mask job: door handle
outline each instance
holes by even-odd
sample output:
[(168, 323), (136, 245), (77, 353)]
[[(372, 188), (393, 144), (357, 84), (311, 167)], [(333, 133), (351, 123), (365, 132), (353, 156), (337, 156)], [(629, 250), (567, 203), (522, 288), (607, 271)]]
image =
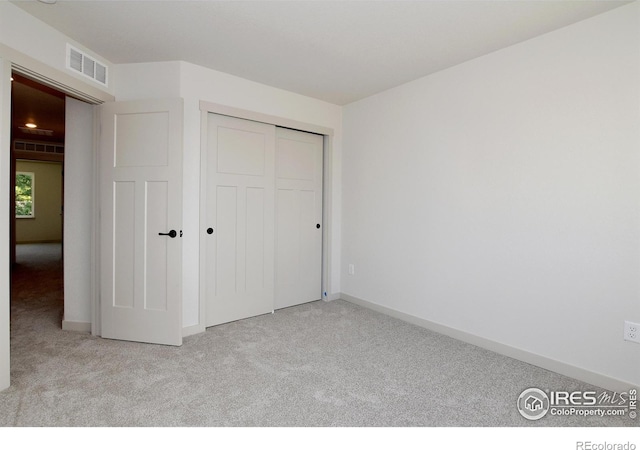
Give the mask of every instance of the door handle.
[(158, 233), (158, 235), (163, 236), (169, 236), (171, 238), (175, 238), (177, 236), (177, 232), (174, 230), (170, 230), (170, 232), (166, 233)]
[(213, 228), (210, 227), (206, 230), (207, 234), (213, 234), (214, 231)]

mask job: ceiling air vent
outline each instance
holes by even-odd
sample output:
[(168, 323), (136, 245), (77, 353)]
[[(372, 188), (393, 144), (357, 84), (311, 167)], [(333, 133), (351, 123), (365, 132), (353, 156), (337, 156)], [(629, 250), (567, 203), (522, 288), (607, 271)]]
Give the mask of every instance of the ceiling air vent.
[(107, 67), (85, 53), (67, 44), (67, 67), (73, 71), (77, 72), (103, 85), (107, 86)]

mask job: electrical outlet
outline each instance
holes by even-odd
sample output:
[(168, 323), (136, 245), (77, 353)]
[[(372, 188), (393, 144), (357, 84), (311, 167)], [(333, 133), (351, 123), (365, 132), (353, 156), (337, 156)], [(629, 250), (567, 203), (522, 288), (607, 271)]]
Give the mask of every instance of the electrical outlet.
[(354, 264), (349, 264), (348, 267), (348, 274), (350, 275), (354, 275), (355, 273), (355, 271)]
[(624, 328), (624, 340), (633, 342), (640, 343), (640, 324), (628, 321), (625, 321)]

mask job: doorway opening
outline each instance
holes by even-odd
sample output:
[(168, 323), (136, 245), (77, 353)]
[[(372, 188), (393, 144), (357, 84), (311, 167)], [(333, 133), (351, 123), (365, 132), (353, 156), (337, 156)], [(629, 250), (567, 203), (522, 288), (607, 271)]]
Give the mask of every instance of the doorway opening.
[[(65, 94), (14, 72), (12, 76), (11, 138), (11, 182), (15, 194), (10, 196), (10, 219), (11, 301), (12, 332), (18, 331), (22, 323), (44, 320), (61, 328), (64, 305), (63, 284), (63, 235), (64, 187), (63, 174), (65, 131)], [(29, 319), (17, 322), (18, 317)], [(45, 316), (36, 319), (37, 314)]]

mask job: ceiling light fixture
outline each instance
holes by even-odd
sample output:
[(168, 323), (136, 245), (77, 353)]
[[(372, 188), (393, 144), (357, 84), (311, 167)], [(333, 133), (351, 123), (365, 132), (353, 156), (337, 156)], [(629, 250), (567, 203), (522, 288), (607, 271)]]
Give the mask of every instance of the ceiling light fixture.
[(24, 125), (28, 128), (32, 128), (31, 129), (37, 128), (37, 125), (35, 123), (29, 122)]

